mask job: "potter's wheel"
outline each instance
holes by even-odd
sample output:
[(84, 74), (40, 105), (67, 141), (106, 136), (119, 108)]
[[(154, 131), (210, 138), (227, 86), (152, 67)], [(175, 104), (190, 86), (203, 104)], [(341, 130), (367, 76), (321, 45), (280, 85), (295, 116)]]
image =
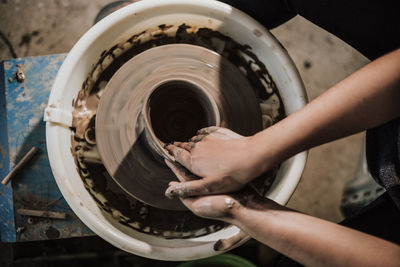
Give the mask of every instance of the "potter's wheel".
[(153, 207), (171, 210), (184, 210), (185, 208), (178, 199), (167, 199), (164, 194), (169, 182), (176, 179), (164, 162), (164, 158), (170, 157), (163, 148), (164, 142), (185, 141), (195, 134), (198, 129), (213, 125), (226, 127), (244, 135), (250, 135), (262, 129), (261, 111), (258, 99), (247, 79), (238, 68), (218, 53), (200, 46), (185, 44), (169, 44), (148, 49), (129, 60), (115, 73), (107, 84), (101, 97), (97, 110), (95, 125), (97, 147), (102, 161), (108, 172), (117, 184), (129, 195)]
[[(149, 36), (149, 30), (135, 35), (102, 52), (97, 63), (93, 65), (76, 98), (73, 102), (72, 143), (71, 149), (80, 176), (85, 187), (105, 216), (110, 216), (116, 225), (151, 235), (171, 239), (190, 238), (204, 236), (226, 227), (225, 223), (198, 217), (185, 208), (178, 199), (169, 199), (163, 195), (169, 182), (177, 179), (165, 164), (164, 159), (174, 160), (162, 147), (165, 142), (188, 140), (200, 128), (215, 125), (229, 128), (243, 135), (251, 135), (269, 126), (284, 116), (285, 112), (277, 89), (265, 66), (251, 50), (249, 46), (240, 44), (219, 32), (206, 28), (197, 28), (184, 24), (167, 26), (162, 24)], [(262, 195), (270, 188), (276, 174), (276, 168), (252, 182)]]
[[(160, 205), (160, 201), (153, 198), (141, 200), (140, 192), (130, 191), (117, 181), (115, 165), (111, 165), (102, 151), (105, 142), (101, 140), (97, 116), (119, 104), (111, 100), (107, 109), (103, 105), (111, 85), (110, 80), (131, 61), (145, 51), (171, 44), (197, 45), (215, 52), (230, 63), (244, 76), (251, 87), (243, 101), (251, 94), (256, 94), (255, 108), (260, 111), (261, 128), (266, 128), (303, 106), (306, 101), (304, 87), (293, 63), (285, 50), (273, 36), (258, 23), (243, 13), (218, 1), (147, 0), (138, 2), (123, 8), (106, 17), (89, 30), (72, 49), (61, 67), (53, 86), (45, 113), (46, 127), (46, 140), (50, 163), (56, 181), (65, 199), (80, 219), (98, 235), (119, 248), (138, 255), (155, 259), (170, 260), (190, 260), (219, 254), (214, 249), (215, 243), (222, 239), (236, 240), (239, 229), (235, 226), (198, 217), (188, 210), (176, 210), (154, 207)], [(244, 134), (252, 134), (245, 129), (240, 130), (227, 116), (224, 99), (235, 99), (230, 93), (216, 95), (202, 87), (202, 83), (182, 81), (182, 77), (174, 77), (176, 83), (159, 84), (162, 89), (152, 92), (158, 85), (149, 88), (138, 99), (120, 98), (125, 103), (136, 100), (138, 104), (137, 115), (121, 113), (114, 125), (103, 130), (104, 140), (118, 137), (122, 148), (108, 151), (108, 153), (119, 153), (112, 160), (123, 160), (132, 147), (140, 145), (141, 151), (146, 151), (147, 159), (152, 159), (153, 166), (134, 153), (131, 161), (148, 169), (151, 174), (154, 166), (172, 176), (162, 162), (166, 155), (160, 147), (162, 143), (168, 141), (170, 132), (165, 133), (156, 125), (176, 125), (177, 129), (182, 129), (183, 125), (191, 125), (187, 129), (196, 128), (211, 123), (218, 124), (218, 113), (221, 126), (228, 126)], [(253, 183), (259, 191), (280, 204), (285, 204), (295, 189), (304, 167), (305, 157), (304, 153), (284, 162), (281, 167), (264, 175), (259, 184)], [(172, 87), (178, 92), (186, 91), (184, 99), (193, 97), (194, 114), (169, 121), (153, 122), (151, 117), (160, 118), (169, 112), (160, 104), (169, 103), (171, 93), (164, 95)], [(132, 177), (128, 184), (139, 183), (150, 195), (152, 188), (148, 184), (154, 176), (137, 177), (133, 171), (123, 177)], [(146, 68), (147, 64), (135, 65), (127, 79)], [(215, 85), (216, 74), (211, 73), (200, 77)], [(203, 114), (196, 120), (200, 125), (185, 122), (197, 114)], [(165, 201), (169, 200), (163, 196), (164, 187), (153, 191)], [(134, 168), (123, 164), (123, 173), (127, 173)], [(235, 84), (236, 74), (225, 81)], [(135, 86), (131, 88), (132, 93), (144, 88)], [(124, 121), (126, 126), (135, 126), (131, 129), (123, 130)], [(249, 238), (244, 238), (234, 246), (244, 243)], [(108, 136), (112, 130), (121, 134)], [(202, 55), (196, 62), (205, 62)], [(162, 115), (152, 116), (153, 111)], [(126, 86), (121, 82), (121, 90)], [(171, 132), (191, 132), (179, 130)], [(213, 109), (218, 105), (218, 112)], [(114, 88), (117, 97), (118, 89)]]

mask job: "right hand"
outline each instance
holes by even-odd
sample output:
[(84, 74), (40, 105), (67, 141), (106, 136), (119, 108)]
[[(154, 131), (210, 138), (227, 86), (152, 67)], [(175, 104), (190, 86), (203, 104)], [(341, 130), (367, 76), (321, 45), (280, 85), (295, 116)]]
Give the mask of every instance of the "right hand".
[(189, 171), (187, 171), (182, 168), (178, 172), (171, 168), (179, 179), (185, 177), (179, 182), (171, 182), (169, 187), (164, 194), (169, 197), (184, 197), (215, 194), (233, 192), (242, 188), (253, 179), (264, 172), (265, 164), (261, 164), (260, 159), (254, 152), (251, 146), (251, 137), (245, 137), (235, 133), (229, 129), (217, 127), (208, 127), (199, 131), (197, 136), (193, 137), (190, 142), (177, 142), (165, 148), (176, 158), (174, 159)]

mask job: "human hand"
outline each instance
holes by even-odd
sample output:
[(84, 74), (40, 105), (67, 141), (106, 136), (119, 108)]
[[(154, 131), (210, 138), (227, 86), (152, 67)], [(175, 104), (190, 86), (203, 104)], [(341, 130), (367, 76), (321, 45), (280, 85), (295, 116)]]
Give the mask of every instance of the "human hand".
[(186, 168), (190, 173), (181, 171), (181, 175), (185, 176), (188, 181), (172, 182), (164, 194), (169, 197), (183, 197), (231, 192), (237, 191), (243, 187), (254, 178), (261, 174), (264, 170), (250, 145), (251, 141), (251, 137), (245, 137), (235, 133), (229, 129), (217, 127), (210, 127), (199, 130), (197, 135), (191, 138), (189, 142), (175, 142), (165, 148), (174, 156), (176, 161)]
[[(235, 219), (234, 215), (237, 210), (244, 208), (248, 205), (252, 206), (256, 203), (260, 203), (267, 200), (258, 195), (256, 191), (248, 187), (240, 191), (240, 192), (228, 195), (210, 195), (197, 197), (181, 198), (181, 200), (185, 206), (195, 214), (201, 217), (220, 220), (234, 224), (235, 224)], [(214, 251), (227, 251), (249, 237), (247, 233), (241, 230), (234, 235), (227, 238), (219, 239), (214, 245)], [(172, 163), (166, 160), (165, 161), (166, 163), (181, 182), (184, 182), (194, 178), (185, 168), (178, 164)], [(171, 182), (172, 185), (177, 182)]]
[[(265, 200), (265, 198), (261, 197), (255, 190), (250, 187), (246, 187), (241, 190), (232, 194), (210, 195), (191, 197), (180, 197), (183, 204), (195, 214), (201, 217), (225, 221), (230, 223), (234, 223), (233, 213), (238, 209), (249, 206), (254, 206), (255, 203), (259, 203)], [(193, 174), (190, 174), (185, 168), (178, 164), (170, 162), (166, 160), (166, 164), (175, 174), (181, 183), (173, 181), (169, 184), (172, 186), (186, 182), (193, 179)]]

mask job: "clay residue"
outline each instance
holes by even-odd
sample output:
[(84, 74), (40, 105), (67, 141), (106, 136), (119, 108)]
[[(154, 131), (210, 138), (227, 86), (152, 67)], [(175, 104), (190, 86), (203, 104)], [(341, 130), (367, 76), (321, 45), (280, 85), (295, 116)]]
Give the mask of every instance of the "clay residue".
[(97, 110), (97, 106), (99, 101), (99, 97), (95, 94), (90, 94), (83, 90), (80, 90), (78, 97), (76, 102), (75, 100), (75, 107), (73, 111), (73, 119), (72, 126), (75, 131), (75, 137), (80, 139), (84, 139), (84, 135), (86, 130), (87, 130), (90, 123), (93, 120)]
[(15, 73), (14, 74), (15, 79), (19, 82), (22, 83), (24, 82), (26, 78), (24, 69), (22, 65), (21, 64), (17, 64), (17, 69)]
[[(232, 63), (243, 73), (251, 85), (259, 101), (263, 115), (264, 127), (276, 122), (284, 117), (285, 113), (281, 98), (275, 85), (264, 64), (258, 59), (249, 46), (240, 44), (219, 32), (206, 28), (198, 28), (183, 24), (178, 26), (164, 24), (155, 29), (150, 29), (134, 35), (125, 42), (118, 44), (103, 52), (84, 82), (77, 98), (73, 103), (74, 107), (72, 131), (72, 152), (77, 164), (77, 168), (86, 188), (102, 210), (108, 213), (122, 224), (139, 231), (167, 238), (186, 238), (200, 236), (214, 232), (226, 226), (223, 222), (204, 219), (196, 216), (189, 211), (174, 211), (159, 209), (145, 204), (131, 197), (118, 186), (110, 176), (102, 164), (87, 163), (82, 156), (84, 151), (90, 151), (96, 146), (95, 142), (86, 139), (88, 130), (95, 132), (95, 118), (99, 100), (107, 83), (118, 69), (131, 58), (146, 50), (156, 46), (178, 43), (192, 44), (204, 47), (215, 51)], [(266, 192), (272, 183), (276, 173), (276, 169), (257, 179), (253, 183), (262, 193)]]

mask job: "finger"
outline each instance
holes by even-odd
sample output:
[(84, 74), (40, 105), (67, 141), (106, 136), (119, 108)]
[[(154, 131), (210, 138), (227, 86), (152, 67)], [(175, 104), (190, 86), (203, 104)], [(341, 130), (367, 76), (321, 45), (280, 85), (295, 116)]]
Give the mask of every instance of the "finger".
[(173, 186), (174, 185), (179, 184), (179, 182), (175, 181), (171, 181), (170, 183), (169, 181), (169, 186)]
[(207, 136), (208, 139), (221, 140), (228, 140), (232, 139), (231, 137), (223, 133), (216, 131), (214, 132), (213, 132)]
[[(165, 160), (166, 165), (169, 167), (176, 176), (178, 179), (178, 180), (182, 182), (197, 179), (199, 179), (199, 177), (191, 173), (185, 168), (177, 164), (175, 164), (167, 160)], [(170, 182), (173, 183), (178, 183), (176, 182)]]
[(192, 171), (191, 168), (191, 157), (190, 153), (186, 150), (177, 146), (171, 144), (166, 147), (167, 151), (174, 156), (175, 160), (186, 168), (190, 171)]
[(220, 129), (216, 129), (218, 130), (213, 133), (219, 133), (227, 136), (233, 139), (235, 139), (242, 138), (243, 136), (237, 133), (232, 131), (232, 130), (225, 128), (218, 128)]
[(235, 202), (230, 196), (224, 195), (207, 195), (209, 196), (194, 197), (184, 198), (180, 198), (184, 205), (197, 215), (205, 218), (221, 220), (229, 222), (230, 218), (232, 217), (231, 210), (235, 204)]
[(201, 141), (206, 135), (205, 134), (201, 134), (199, 135), (193, 136), (189, 141), (196, 143)]
[(171, 144), (177, 146), (178, 146), (184, 142), (179, 142), (178, 141), (168, 144), (171, 145)]
[(200, 180), (195, 180), (183, 182), (169, 186), (165, 192), (165, 195), (170, 198), (178, 197), (183, 198), (194, 196), (205, 195), (211, 194), (214, 193), (210, 191), (208, 185), (207, 187), (207, 183), (202, 179), (198, 179)]
[(228, 250), (237, 245), (244, 239), (248, 238), (248, 236), (244, 231), (240, 230), (238, 233), (230, 237), (225, 239), (221, 239), (217, 241), (214, 245), (214, 250), (217, 251), (224, 251)]
[(193, 147), (194, 147), (194, 143), (192, 142), (174, 142), (173, 144), (186, 150), (190, 152)]
[(186, 143), (187, 142), (173, 142), (173, 146), (174, 145), (181, 148), (185, 149), (185, 147), (184, 147)]
[(214, 196), (211, 195), (209, 196), (190, 197), (186, 198), (180, 198), (181, 202), (190, 210), (197, 215), (204, 218), (215, 219), (221, 217), (218, 211), (218, 208), (215, 207), (214, 202)]
[(181, 201), (184, 205), (185, 206), (190, 210), (195, 213), (194, 206), (196, 202), (197, 201), (201, 198), (203, 197), (191, 197), (189, 198), (180, 198)]
[(212, 126), (210, 127), (203, 128), (199, 130), (198, 129), (197, 135), (204, 134), (202, 135), (206, 134), (209, 134), (221, 128), (216, 126)]

